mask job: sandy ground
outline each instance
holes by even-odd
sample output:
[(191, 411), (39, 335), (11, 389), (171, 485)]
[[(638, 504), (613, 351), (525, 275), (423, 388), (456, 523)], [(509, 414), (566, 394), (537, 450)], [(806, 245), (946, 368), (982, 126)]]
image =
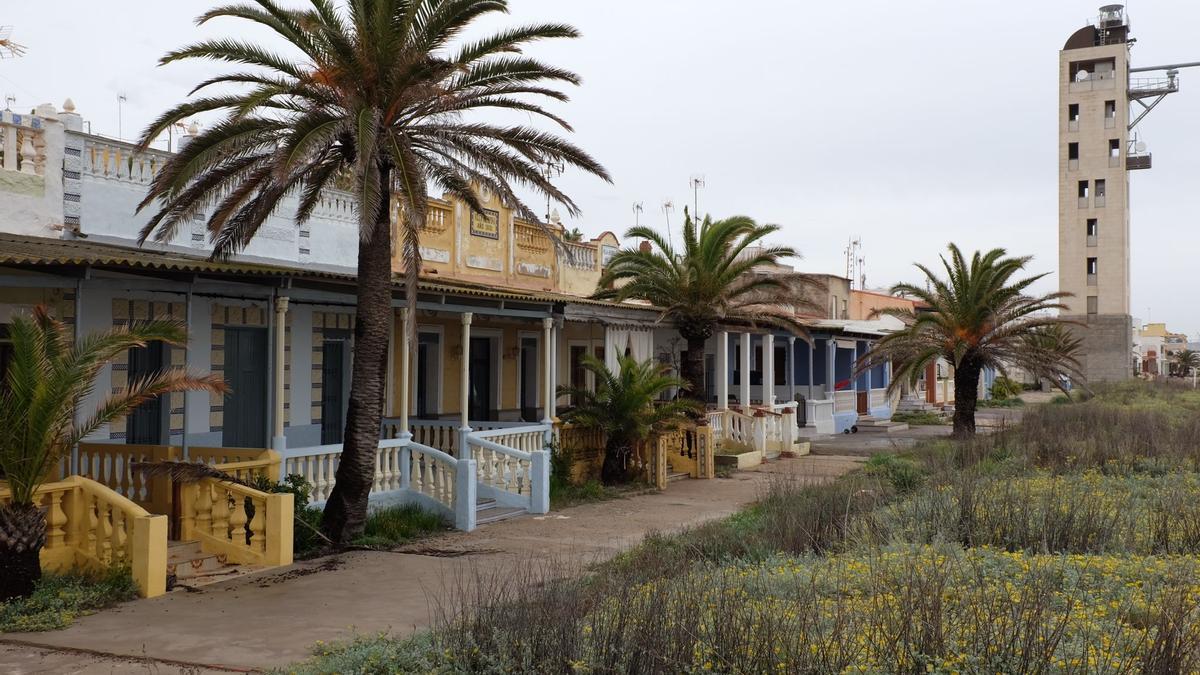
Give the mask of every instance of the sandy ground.
[(283, 665), (304, 658), (315, 643), (382, 631), (405, 634), (430, 624), (440, 599), (465, 579), (500, 576), (519, 566), (555, 564), (570, 569), (608, 558), (654, 532), (665, 532), (726, 516), (754, 500), (773, 475), (781, 474), (813, 481), (826, 481), (858, 466), (859, 457), (822, 455), (768, 462), (757, 470), (709, 481), (687, 480), (673, 483), (663, 492), (580, 506), (537, 517), (526, 517), (487, 525), (470, 534), (456, 532), (424, 541), (402, 552), (353, 552), (301, 563), (204, 587), (196, 592), (177, 591), (156, 599), (135, 601), (79, 620), (63, 632), (0, 635), (0, 671), (7, 673), (184, 673), (243, 672)]

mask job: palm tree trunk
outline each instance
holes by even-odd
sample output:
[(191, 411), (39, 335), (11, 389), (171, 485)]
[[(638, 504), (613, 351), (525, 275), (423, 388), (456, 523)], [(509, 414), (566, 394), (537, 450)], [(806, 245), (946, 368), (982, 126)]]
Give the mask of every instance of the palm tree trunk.
[(680, 377), (688, 383), (687, 391), (683, 392), (683, 395), (703, 403), (705, 399), (704, 374), (704, 359), (707, 336), (689, 335), (682, 336), (686, 339), (687, 345), (680, 368)]
[(631, 453), (627, 444), (610, 440), (606, 443), (604, 457), (601, 469), (601, 482), (606, 485), (620, 484), (626, 480), (628, 468), (628, 459)]
[(32, 595), (37, 581), (41, 578), (40, 551), (45, 544), (46, 532), (46, 521), (43, 509), (36, 505), (0, 505), (0, 603), (12, 599)]
[(964, 357), (954, 372), (955, 392), (955, 410), (953, 420), (953, 436), (957, 438), (971, 437), (976, 433), (975, 414), (977, 408), (978, 388), (981, 371), (981, 366), (969, 357)]
[(380, 435), (383, 397), (386, 379), (386, 358), (392, 317), (391, 280), (390, 167), (380, 168), (382, 199), (370, 239), (360, 239), (358, 261), (357, 305), (355, 321), (352, 372), (343, 448), (336, 474), (336, 484), (326, 503), (321, 525), (322, 532), (337, 545), (346, 545), (361, 534), (366, 520), (369, 493), (374, 480), (375, 461)]

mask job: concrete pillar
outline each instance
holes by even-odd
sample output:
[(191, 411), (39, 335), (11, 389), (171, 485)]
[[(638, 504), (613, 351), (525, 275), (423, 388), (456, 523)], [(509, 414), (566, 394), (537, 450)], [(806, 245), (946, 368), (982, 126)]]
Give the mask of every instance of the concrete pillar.
[(775, 391), (774, 372), (775, 368), (774, 345), (774, 334), (769, 332), (763, 336), (763, 353), (762, 400), (765, 407), (772, 408), (775, 402)]
[(827, 384), (828, 394), (827, 399), (831, 400), (836, 398), (836, 363), (837, 343), (835, 339), (831, 338), (827, 342)]
[(473, 314), (468, 312), (461, 314), (462, 335), (461, 342), (460, 381), (460, 414), (461, 424), (459, 430), (459, 459), (469, 459), (471, 454), (467, 441), (467, 437), (471, 430), (469, 423), (470, 350), (471, 325)]
[(723, 330), (718, 332), (716, 362), (717, 408), (723, 410), (728, 410), (728, 399), (730, 375), (728, 362), (729, 350), (728, 332)]
[(741, 338), (740, 371), (740, 394), (739, 398), (744, 414), (748, 412), (750, 405), (750, 373), (751, 333), (742, 333)]
[(288, 296), (278, 296), (275, 300), (275, 306), (274, 335), (275, 339), (274, 352), (274, 391), (273, 395), (274, 403), (272, 449), (278, 452), (286, 451), (286, 438), (284, 432), (284, 404), (286, 339), (286, 316), (289, 300)]
[(797, 388), (795, 372), (796, 366), (795, 362), (796, 358), (795, 352), (796, 340), (796, 336), (788, 336), (788, 348), (786, 361), (787, 363), (787, 371), (786, 378), (789, 394), (789, 403), (796, 402)]
[(553, 347), (553, 334), (554, 322), (552, 318), (547, 317), (543, 319), (543, 384), (544, 393), (543, 398), (544, 403), (542, 423), (550, 427), (544, 433), (544, 442), (546, 446), (550, 446), (553, 436), (552, 426), (554, 421), (553, 412), (555, 396), (554, 365), (553, 360), (555, 351)]
[(407, 308), (401, 308), (400, 313), (401, 325), (399, 347), (399, 375), (400, 387), (398, 404), (399, 408), (399, 416), (401, 431), (398, 437), (407, 444), (412, 436), (409, 424), (410, 394), (410, 333), (411, 333)]
[(815, 373), (814, 368), (814, 354), (816, 347), (815, 338), (812, 343), (809, 345), (807, 357), (808, 373), (808, 391), (807, 400), (813, 400), (815, 391), (814, 386)]

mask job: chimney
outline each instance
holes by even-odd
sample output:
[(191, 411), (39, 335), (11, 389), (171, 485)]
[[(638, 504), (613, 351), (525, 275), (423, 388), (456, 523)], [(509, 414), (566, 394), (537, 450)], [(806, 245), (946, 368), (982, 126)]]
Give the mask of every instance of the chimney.
[(644, 240), (639, 243), (639, 251), (643, 253), (651, 253), (651, 245), (648, 240)]

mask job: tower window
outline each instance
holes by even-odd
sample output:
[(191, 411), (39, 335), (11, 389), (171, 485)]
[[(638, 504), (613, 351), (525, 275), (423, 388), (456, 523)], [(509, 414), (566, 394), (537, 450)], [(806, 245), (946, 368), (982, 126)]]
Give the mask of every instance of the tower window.
[(1076, 142), (1068, 143), (1068, 160), (1079, 160), (1079, 144)]
[(1098, 274), (1098, 258), (1094, 257), (1088, 257), (1087, 260), (1087, 273), (1089, 276)]
[(1094, 218), (1089, 218), (1086, 222), (1086, 235), (1090, 238), (1098, 237), (1098, 219)]
[(1120, 153), (1120, 144), (1119, 139), (1109, 139), (1109, 157), (1119, 157)]
[(1087, 296), (1086, 302), (1087, 306), (1087, 315), (1094, 315), (1098, 314), (1098, 296)]
[(1078, 197), (1081, 199), (1086, 199), (1089, 195), (1089, 186), (1088, 181), (1084, 180), (1078, 182)]
[(1080, 115), (1080, 108), (1078, 103), (1073, 103), (1068, 105), (1068, 122), (1078, 122)]
[(1116, 104), (1115, 100), (1109, 100), (1105, 102), (1104, 109), (1104, 114), (1106, 119), (1115, 119), (1116, 115)]

